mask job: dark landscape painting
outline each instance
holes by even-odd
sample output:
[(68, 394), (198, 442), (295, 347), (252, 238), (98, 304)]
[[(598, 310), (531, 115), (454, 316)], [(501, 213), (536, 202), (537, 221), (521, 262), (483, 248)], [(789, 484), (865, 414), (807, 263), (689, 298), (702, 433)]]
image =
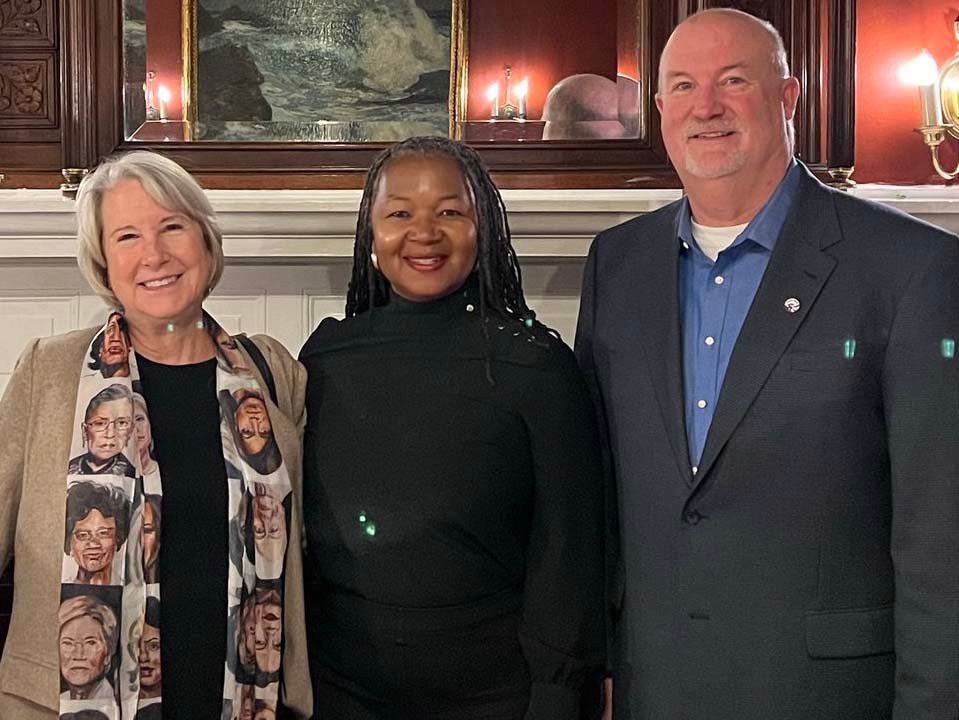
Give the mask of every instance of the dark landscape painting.
[(197, 139), (223, 141), (272, 141), (347, 142), (394, 141), (416, 134), (449, 134), (451, 0), (199, 0), (197, 10)]

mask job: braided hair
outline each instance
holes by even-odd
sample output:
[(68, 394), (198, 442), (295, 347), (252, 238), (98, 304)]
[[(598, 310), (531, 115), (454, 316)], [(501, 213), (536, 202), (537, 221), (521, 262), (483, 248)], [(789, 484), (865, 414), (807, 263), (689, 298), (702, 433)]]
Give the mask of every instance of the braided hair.
[(368, 173), (358, 215), (352, 272), (345, 309), (347, 318), (388, 303), (389, 281), (373, 266), (372, 257), (373, 246), (372, 207), (382, 174), (392, 160), (409, 155), (433, 156), (451, 159), (458, 165), (473, 201), (477, 219), (477, 271), (479, 282), (479, 304), (485, 335), (489, 309), (519, 321), (535, 317), (526, 302), (522, 287), (521, 270), (512, 244), (505, 206), (499, 192), (478, 153), (468, 145), (439, 136), (417, 136), (393, 145), (382, 152), (375, 158)]

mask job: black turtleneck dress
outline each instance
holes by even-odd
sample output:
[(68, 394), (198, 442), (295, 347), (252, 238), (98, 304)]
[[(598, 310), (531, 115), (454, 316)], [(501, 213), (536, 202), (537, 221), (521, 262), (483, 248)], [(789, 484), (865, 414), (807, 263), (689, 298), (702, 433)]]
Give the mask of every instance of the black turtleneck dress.
[(474, 288), (470, 285), (440, 300), (416, 304), (394, 296), (387, 305), (345, 321), (324, 320), (305, 345), (300, 358), (309, 371), (305, 448), (304, 507), (310, 567), (317, 581), (308, 608), (316, 717), (343, 720), (577, 720), (583, 695), (594, 690), (603, 665), (603, 500), (601, 463), (590, 401), (570, 350), (537, 323), (533, 328), (492, 314), (485, 338)]

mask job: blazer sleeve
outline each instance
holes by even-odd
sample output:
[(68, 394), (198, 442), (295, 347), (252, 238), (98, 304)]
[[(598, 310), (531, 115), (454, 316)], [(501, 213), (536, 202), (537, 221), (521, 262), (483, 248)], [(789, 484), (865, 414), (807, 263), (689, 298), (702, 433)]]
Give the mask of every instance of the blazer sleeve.
[(600, 445), (603, 473), (605, 532), (604, 574), (605, 602), (604, 622), (606, 637), (607, 671), (611, 673), (612, 649), (615, 623), (621, 609), (624, 590), (624, 575), (619, 548), (619, 521), (616, 483), (610, 443), (608, 422), (597, 373), (594, 351), (594, 326), (596, 302), (599, 246), (603, 236), (598, 236), (591, 245), (584, 273), (575, 342), (575, 355), (583, 374), (595, 412)]
[(38, 340), (33, 340), (20, 356), (0, 401), (0, 572), (6, 569), (12, 554), (20, 501), (26, 452), (29, 439), (28, 427), (31, 415), (34, 361)]
[(522, 620), (518, 635), (529, 668), (532, 682), (526, 720), (578, 720), (582, 696), (602, 674), (604, 649), (602, 616), (603, 550), (602, 486), (599, 453), (589, 398), (571, 351), (557, 340), (548, 366), (537, 372), (538, 378), (528, 386), (524, 416), (533, 463), (534, 481), (534, 505), (528, 545)]
[(257, 335), (252, 338), (264, 355), (277, 383), (278, 399), (282, 409), (293, 420), (300, 432), (301, 438), (305, 421), (305, 411), (306, 371), (301, 363), (295, 359), (281, 343), (268, 335)]
[(893, 720), (953, 720), (959, 716), (959, 353), (955, 350), (959, 335), (959, 240), (937, 234), (928, 245), (916, 240), (925, 262), (914, 274), (900, 302), (890, 332), (883, 372), (883, 399), (888, 438), (893, 510), (891, 545), (895, 582), (895, 609), (896, 692)]

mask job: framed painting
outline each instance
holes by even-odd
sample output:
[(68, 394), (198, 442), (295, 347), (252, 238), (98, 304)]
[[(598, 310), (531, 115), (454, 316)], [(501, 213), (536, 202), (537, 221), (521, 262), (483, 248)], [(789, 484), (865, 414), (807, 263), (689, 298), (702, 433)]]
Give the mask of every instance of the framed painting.
[(124, 75), (130, 101), (125, 103), (127, 139), (223, 142), (278, 142), (351, 143), (389, 142), (420, 134), (453, 134), (457, 120), (457, 67), (464, 49), (460, 0), (217, 0), (183, 0), (179, 3), (127, 0), (123, 4)]

